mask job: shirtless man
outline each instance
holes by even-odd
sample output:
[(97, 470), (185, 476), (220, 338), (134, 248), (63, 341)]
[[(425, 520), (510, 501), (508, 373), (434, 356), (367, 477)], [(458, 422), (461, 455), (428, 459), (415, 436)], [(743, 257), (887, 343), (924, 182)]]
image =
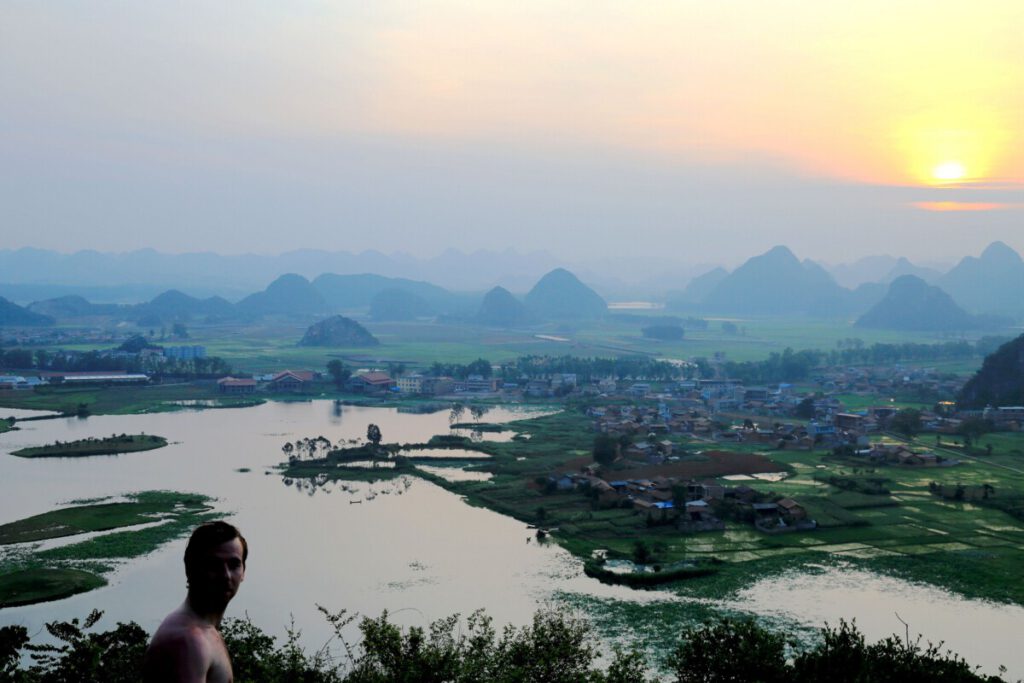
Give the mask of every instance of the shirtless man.
[(184, 558), (188, 590), (186, 600), (165, 618), (154, 635), (145, 654), (144, 680), (148, 682), (200, 683), (205, 682), (228, 683), (234, 680), (230, 658), (218, 628), (228, 604), (234, 596), (244, 578), (248, 547), (237, 528), (223, 521), (204, 523), (195, 529), (187, 545)]

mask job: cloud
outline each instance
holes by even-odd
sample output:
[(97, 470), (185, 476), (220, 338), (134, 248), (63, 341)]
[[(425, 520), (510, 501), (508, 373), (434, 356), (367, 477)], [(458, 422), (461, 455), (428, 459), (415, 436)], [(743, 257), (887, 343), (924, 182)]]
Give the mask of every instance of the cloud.
[(1024, 204), (1017, 204), (990, 202), (937, 201), (923, 201), (911, 203), (917, 208), (927, 211), (941, 212), (978, 211), (993, 211), (1024, 208)]

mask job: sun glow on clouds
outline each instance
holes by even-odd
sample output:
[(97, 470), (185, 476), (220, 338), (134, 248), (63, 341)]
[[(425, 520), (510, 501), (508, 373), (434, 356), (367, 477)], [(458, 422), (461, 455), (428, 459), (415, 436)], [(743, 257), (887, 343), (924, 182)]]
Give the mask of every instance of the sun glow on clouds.
[(925, 201), (912, 203), (917, 208), (934, 212), (968, 212), (989, 211), (1013, 208), (1013, 206), (1005, 203), (983, 202), (941, 201)]
[[(751, 159), (765, 159), (805, 174), (873, 183), (927, 186), (995, 179), (1024, 184), (1024, 43), (1018, 36), (1024, 21), (1024, 2), (1009, 0), (921, 4), (871, 0), (856, 3), (744, 0), (726, 3), (681, 3), (674, 0), (523, 0), (494, 2), (377, 0), (372, 3), (259, 3), (243, 16), (217, 3), (201, 3), (187, 14), (166, 3), (129, 3), (86, 25), (56, 3), (15, 3), (15, 19), (34, 30), (14, 31), (0, 45), (0, 76), (17, 82), (30, 112), (74, 112), (79, 119), (108, 122), (115, 131), (123, 120), (218, 135), (227, 131), (274, 139), (322, 139), (374, 135), (443, 143), (458, 141), (546, 150), (554, 143), (600, 150), (612, 148), (688, 161), (723, 160), (751, 166)], [(55, 46), (44, 60), (26, 59), (40, 43)], [(955, 178), (935, 168), (956, 161), (964, 170)], [(148, 70), (161, 64), (157, 78)]]
[[(431, 13), (379, 35), (383, 70), (376, 94), (375, 120), (390, 128), (428, 136), (559, 140), (610, 145), (671, 156), (729, 159), (770, 158), (809, 173), (875, 183), (930, 185), (998, 178), (1024, 183), (1021, 114), (1024, 110), (1024, 48), (1015, 28), (1024, 25), (1024, 3), (995, 1), (974, 5), (939, 5), (922, 15), (919, 7), (869, 0), (859, 3), (745, 3), (741, 12), (731, 3), (694, 5), (667, 2), (591, 4), (523, 1), (515, 4), (439, 2)], [(936, 167), (956, 161), (960, 173), (947, 165), (938, 177)]]

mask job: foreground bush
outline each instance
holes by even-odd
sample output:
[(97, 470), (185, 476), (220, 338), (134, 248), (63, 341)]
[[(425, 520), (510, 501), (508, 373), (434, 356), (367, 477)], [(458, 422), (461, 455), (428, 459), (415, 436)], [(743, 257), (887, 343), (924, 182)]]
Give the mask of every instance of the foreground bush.
[[(537, 611), (530, 625), (520, 628), (507, 626), (498, 633), (489, 617), (479, 610), (464, 621), (457, 615), (434, 622), (429, 628), (402, 628), (390, 622), (386, 612), (376, 619), (365, 618), (358, 624), (362, 642), (354, 646), (345, 641), (344, 630), (357, 618), (344, 612), (332, 613), (320, 608), (337, 635), (339, 647), (308, 652), (300, 646), (298, 632), (291, 627), (282, 645), (247, 620), (227, 620), (222, 629), (239, 683), (645, 683), (659, 681), (681, 683), (793, 683), (826, 681), (833, 683), (999, 682), (1002, 678), (981, 676), (962, 659), (934, 645), (893, 637), (869, 645), (854, 625), (842, 621), (838, 628), (824, 628), (818, 645), (800, 650), (784, 635), (770, 631), (749, 620), (723, 620), (683, 631), (675, 649), (658, 666), (666, 675), (660, 679), (650, 673), (651, 664), (640, 652), (615, 649), (609, 653), (584, 621), (549, 610)], [(53, 622), (46, 627), (57, 644), (34, 645), (23, 626), (0, 627), (0, 681), (19, 683), (95, 683), (139, 680), (148, 635), (136, 623), (122, 624), (107, 632), (90, 632), (102, 615), (96, 610), (83, 621)]]

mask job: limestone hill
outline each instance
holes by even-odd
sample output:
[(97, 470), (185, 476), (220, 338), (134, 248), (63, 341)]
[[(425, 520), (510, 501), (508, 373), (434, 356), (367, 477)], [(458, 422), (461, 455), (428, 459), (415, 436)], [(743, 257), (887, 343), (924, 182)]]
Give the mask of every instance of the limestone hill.
[(592, 289), (584, 284), (573, 273), (561, 268), (557, 268), (544, 275), (535, 285), (525, 297), (526, 310), (532, 315), (543, 320), (568, 320), (591, 319), (602, 317), (607, 311), (607, 302)]
[(929, 285), (919, 277), (912, 275), (903, 275), (892, 282), (884, 298), (856, 321), (855, 327), (878, 329), (934, 331), (955, 331), (990, 328), (999, 326), (999, 321), (989, 317), (971, 315), (955, 303), (949, 295), (937, 286)]
[(301, 346), (330, 347), (354, 347), (377, 346), (380, 342), (369, 331), (356, 321), (339, 315), (335, 315), (312, 325), (308, 328), (299, 344)]
[(525, 305), (503, 287), (497, 286), (487, 292), (476, 316), (477, 321), (481, 324), (502, 327), (511, 327), (525, 323), (528, 317)]
[(984, 359), (981, 369), (963, 387), (958, 397), (959, 408), (979, 409), (988, 405), (997, 406), (1017, 406), (1024, 405), (1024, 334), (1005, 344)]

